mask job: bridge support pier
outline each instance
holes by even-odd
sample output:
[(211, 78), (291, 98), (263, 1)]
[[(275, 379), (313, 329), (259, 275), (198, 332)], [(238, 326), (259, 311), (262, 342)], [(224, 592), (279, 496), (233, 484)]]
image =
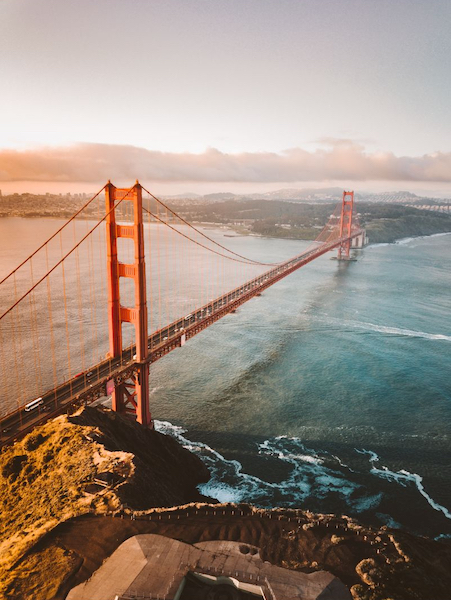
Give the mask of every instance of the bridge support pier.
[(356, 237), (352, 239), (351, 246), (352, 249), (363, 249), (366, 244), (366, 234), (364, 230), (361, 234)]
[[(146, 426), (153, 426), (149, 406), (149, 369), (146, 359), (148, 355), (148, 335), (143, 223), (142, 208), (142, 188), (138, 182), (130, 189), (119, 189), (109, 182), (105, 189), (107, 218), (106, 223), (108, 293), (109, 343), (109, 357), (114, 358), (122, 358), (122, 322), (131, 323), (135, 329), (135, 340), (136, 344), (134, 374), (127, 380), (114, 384), (112, 395), (112, 409), (118, 412), (134, 414), (138, 422)], [(120, 303), (120, 277), (134, 279), (135, 307), (123, 307)], [(125, 264), (118, 261), (117, 238), (127, 238), (134, 241), (134, 264)], [(116, 219), (116, 208), (119, 202), (123, 203), (128, 202), (133, 204), (134, 224), (117, 224)]]
[(347, 192), (343, 192), (340, 222), (340, 228), (339, 237), (341, 238), (344, 236), (349, 237), (346, 241), (340, 244), (338, 248), (338, 254), (337, 259), (350, 261), (350, 256), (351, 240), (349, 239), (351, 235), (354, 198), (354, 191)]

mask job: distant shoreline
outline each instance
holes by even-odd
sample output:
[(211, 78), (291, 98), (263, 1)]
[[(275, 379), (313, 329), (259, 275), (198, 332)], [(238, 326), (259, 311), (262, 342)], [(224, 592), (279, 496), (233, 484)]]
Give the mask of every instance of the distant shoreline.
[[(316, 241), (311, 238), (303, 238), (263, 234), (238, 227), (230, 224), (218, 222), (205, 222), (193, 221), (194, 226), (208, 229), (220, 229), (233, 232), (237, 235), (225, 235), (225, 237), (255, 237), (271, 239), (276, 239), (309, 242)], [(394, 245), (402, 243), (405, 240), (409, 240), (425, 238), (437, 236), (450, 235), (451, 231), (439, 231), (431, 233), (420, 233), (417, 235), (408, 235), (388, 240), (384, 240), (373, 242), (371, 240), (371, 229), (367, 229), (368, 233), (369, 243), (367, 247), (373, 247), (387, 245)], [(67, 214), (63, 215), (49, 214), (10, 215), (0, 213), (0, 219), (7, 218), (32, 219), (55, 219), (64, 220), (72, 216)], [(79, 220), (90, 220), (97, 221), (98, 219), (93, 215), (86, 215), (85, 217), (81, 216)]]
[[(396, 245), (402, 243), (405, 239), (406, 243), (411, 240), (451, 235), (451, 231), (446, 232), (440, 232), (429, 234), (422, 234), (415, 236), (410, 236), (406, 237), (398, 238), (393, 241), (389, 242), (370, 242), (366, 247), (374, 247), (381, 246)], [(250, 232), (248, 233), (240, 233), (240, 236), (256, 237), (270, 239), (278, 239), (292, 241), (296, 241), (312, 242), (316, 240), (301, 238), (295, 238), (272, 236)], [(226, 236), (229, 237), (239, 237), (237, 236)], [(231, 231), (235, 231), (232, 227)]]
[(436, 233), (405, 237), (396, 239), (392, 242), (381, 242), (369, 243), (367, 247), (372, 247), (394, 245), (402, 245), (407, 243), (410, 241), (426, 238), (438, 237), (442, 236), (451, 235), (451, 231), (446, 232), (440, 232)]

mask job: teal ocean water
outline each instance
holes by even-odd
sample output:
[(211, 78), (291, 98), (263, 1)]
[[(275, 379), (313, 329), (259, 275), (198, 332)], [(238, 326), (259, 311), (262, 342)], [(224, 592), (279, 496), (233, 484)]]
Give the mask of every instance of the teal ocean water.
[[(154, 364), (151, 371), (152, 406), (159, 430), (172, 434), (202, 458), (212, 471), (212, 480), (200, 488), (203, 493), (223, 501), (248, 501), (263, 507), (292, 506), (351, 515), (367, 523), (400, 527), (434, 537), (451, 534), (451, 235), (403, 240), (395, 244), (370, 246), (357, 255), (357, 262), (341, 264), (324, 257), (297, 272), (200, 335), (183, 349)], [(297, 252), (299, 242), (242, 238), (240, 247), (265, 245), (265, 252)]]
[[(399, 526), (430, 536), (451, 535), (451, 234), (399, 241), (395, 244), (371, 246), (356, 254), (357, 262), (339, 263), (326, 255), (297, 271), (158, 362), (150, 367), (151, 409), (158, 429), (176, 437), (205, 460), (213, 477), (200, 491), (221, 501), (250, 502), (262, 507), (285, 506), (351, 515), (368, 524)], [(4, 275), (58, 227), (60, 221), (49, 219), (1, 219), (0, 224), (0, 270)], [(209, 235), (243, 255), (259, 259), (282, 260), (300, 253), (307, 246), (306, 242), (248, 237), (224, 237), (224, 230), (209, 230)], [(59, 346), (65, 348), (64, 304), (54, 299), (54, 315)], [(16, 407), (13, 391), (7, 395), (3, 413)], [(35, 378), (31, 370), (23, 384), (34, 394)], [(106, 345), (108, 335), (105, 317), (99, 335)], [(79, 312), (75, 303), (71, 314), (76, 325)], [(105, 290), (97, 303), (106, 307)], [(37, 300), (46, 308), (47, 294)], [(90, 308), (88, 304), (85, 322), (90, 323)], [(0, 301), (6, 305), (11, 299), (7, 295)], [(104, 287), (99, 274), (99, 294)], [(15, 365), (3, 365), (6, 372)]]

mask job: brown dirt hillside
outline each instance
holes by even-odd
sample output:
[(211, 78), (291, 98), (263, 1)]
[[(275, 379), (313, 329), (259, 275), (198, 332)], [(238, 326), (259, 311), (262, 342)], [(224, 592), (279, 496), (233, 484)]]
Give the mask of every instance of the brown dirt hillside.
[[(88, 407), (72, 417), (63, 415), (38, 428), (13, 446), (3, 449), (0, 455), (0, 598), (5, 597), (5, 591), (14, 576), (14, 566), (43, 535), (65, 520), (89, 512), (100, 514), (117, 509), (126, 503), (138, 508), (171, 506), (202, 499), (196, 489), (196, 484), (209, 479), (208, 471), (200, 460), (169, 437), (147, 429), (115, 413)], [(112, 473), (113, 485), (108, 488), (95, 484), (94, 479), (101, 473)], [(55, 555), (55, 569), (59, 563)]]

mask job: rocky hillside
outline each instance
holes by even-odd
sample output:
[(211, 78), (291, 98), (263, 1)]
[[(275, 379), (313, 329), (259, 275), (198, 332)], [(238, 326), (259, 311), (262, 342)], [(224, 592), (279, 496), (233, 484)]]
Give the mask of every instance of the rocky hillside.
[(13, 446), (5, 448), (0, 456), (0, 596), (13, 575), (10, 569), (46, 533), (63, 521), (85, 513), (101, 514), (131, 503), (135, 508), (166, 507), (202, 499), (196, 489), (196, 484), (209, 479), (208, 471), (200, 460), (169, 437), (144, 428), (113, 412), (88, 407), (74, 417), (60, 416), (37, 429)]

